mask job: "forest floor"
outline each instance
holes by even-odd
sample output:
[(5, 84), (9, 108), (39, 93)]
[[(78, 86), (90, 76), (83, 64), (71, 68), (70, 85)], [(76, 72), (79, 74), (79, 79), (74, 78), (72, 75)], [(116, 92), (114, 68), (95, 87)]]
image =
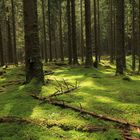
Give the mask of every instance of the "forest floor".
[[(65, 82), (69, 83), (68, 86), (77, 84), (79, 88), (67, 94), (63, 94), (54, 98), (58, 100), (62, 100), (66, 103), (72, 106), (78, 107), (82, 109), (111, 117), (129, 122), (135, 124), (140, 125), (140, 76), (136, 75), (127, 74), (129, 78), (125, 76), (115, 76), (115, 67), (107, 62), (106, 61), (102, 61), (99, 69), (88, 69), (81, 66), (74, 67), (66, 66), (62, 67), (52, 64), (47, 65), (49, 66), (44, 66), (44, 70), (49, 70), (54, 72), (54, 74), (45, 76), (45, 79), (49, 82), (42, 86), (34, 81), (27, 85), (21, 84), (25, 79), (24, 69), (23, 66), (15, 67), (11, 66), (6, 69), (4, 74), (0, 76), (0, 140), (119, 140), (124, 139), (123, 135), (116, 123), (111, 122), (100, 119), (87, 115), (82, 114), (71, 109), (63, 108), (58, 107), (60, 106), (55, 106), (47, 102), (42, 102), (35, 99), (30, 95), (35, 94), (40, 95), (40, 97), (46, 97), (54, 93), (57, 89), (62, 90), (60, 86), (65, 86), (63, 90), (67, 89)], [(30, 120), (37, 122), (38, 123), (28, 123), (12, 122), (1, 123), (3, 117), (13, 118), (15, 117)], [(132, 129), (132, 137), (140, 138), (140, 135), (138, 135), (139, 129), (137, 131)], [(94, 129), (94, 126), (97, 130), (90, 131), (89, 127)]]

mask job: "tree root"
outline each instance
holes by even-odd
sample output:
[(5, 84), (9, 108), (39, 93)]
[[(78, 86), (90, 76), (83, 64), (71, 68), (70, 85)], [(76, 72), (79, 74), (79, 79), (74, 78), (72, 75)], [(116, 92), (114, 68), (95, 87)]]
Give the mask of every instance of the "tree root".
[(69, 131), (75, 129), (76, 131), (85, 132), (91, 133), (93, 132), (102, 131), (106, 131), (106, 128), (100, 127), (101, 126), (86, 125), (82, 125), (79, 127), (73, 126), (69, 126), (62, 124), (50, 123), (46, 120), (29, 119), (28, 119), (12, 116), (7, 116), (5, 117), (0, 117), (0, 123), (15, 123), (20, 125), (21, 124), (30, 124), (37, 125), (43, 127), (51, 128), (55, 126), (57, 126), (64, 130), (65, 131)]

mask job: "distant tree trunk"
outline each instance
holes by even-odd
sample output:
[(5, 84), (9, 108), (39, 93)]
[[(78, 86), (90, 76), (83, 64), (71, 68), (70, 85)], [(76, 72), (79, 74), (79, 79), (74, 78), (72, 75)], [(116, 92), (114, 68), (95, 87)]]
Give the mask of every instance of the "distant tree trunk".
[(113, 46), (114, 48), (113, 42), (114, 44), (113, 39), (113, 1), (111, 0), (109, 0), (109, 24), (110, 22), (109, 27), (109, 42), (110, 56), (110, 62), (113, 63), (114, 61), (114, 50)]
[(0, 26), (0, 66), (4, 66), (4, 61), (3, 48), (2, 38), (1, 25)]
[(94, 30), (95, 44), (95, 61), (94, 65), (97, 69), (98, 65), (98, 53), (99, 49), (98, 44), (97, 31), (98, 30), (97, 27), (97, 7), (96, 0), (94, 0)]
[(15, 4), (14, 0), (11, 0), (12, 10), (12, 19), (13, 33), (13, 46), (14, 58), (14, 62), (17, 66), (18, 63), (17, 56), (17, 51), (16, 38), (16, 28), (15, 15)]
[(60, 56), (61, 54), (60, 58), (61, 56), (61, 61), (64, 61), (64, 54), (63, 41), (62, 28), (62, 11), (61, 4), (61, 0), (59, 0), (59, 16), (60, 24), (59, 22), (60, 28), (59, 26), (59, 31), (60, 37), (59, 35), (60, 39)]
[(101, 50), (102, 52), (101, 46), (100, 33), (100, 2), (101, 1), (97, 0), (97, 10), (98, 14), (97, 12), (98, 18), (98, 34), (97, 32), (98, 36), (98, 41), (99, 55), (99, 62), (101, 58), (101, 53), (102, 55)]
[(49, 35), (49, 60), (51, 63), (52, 59), (52, 40), (51, 33), (52, 35), (51, 30), (51, 14), (50, 7), (51, 9), (50, 0), (48, 0), (48, 21)]
[(139, 50), (139, 54), (138, 52), (139, 58), (139, 63), (138, 70), (140, 73), (140, 0), (139, 1), (139, 46), (138, 44)]
[(70, 4), (70, 0), (67, 0), (67, 19), (68, 33), (68, 58), (69, 64), (72, 64), (72, 45), (71, 38), (72, 40), (71, 31), (71, 11)]
[(78, 64), (77, 48), (77, 43), (76, 39), (77, 41), (76, 36), (76, 21), (75, 8), (75, 0), (71, 0), (71, 14), (72, 20), (71, 18), (72, 22), (71, 20), (72, 24), (71, 27), (72, 25), (72, 42), (73, 56), (73, 62), (74, 66), (76, 64)]
[(124, 46), (124, 0), (118, 0), (116, 3), (116, 74), (123, 74), (124, 72), (124, 63), (125, 55), (124, 51), (125, 53)]
[(9, 16), (7, 20), (7, 24), (8, 38), (8, 63), (12, 64), (13, 62), (13, 49), (11, 35), (11, 29), (10, 24), (10, 20)]
[(44, 82), (43, 67), (41, 61), (40, 50), (39, 45), (39, 41), (38, 24), (37, 7), (37, 0), (23, 0), (24, 17), (24, 21), (25, 39), (25, 55), (26, 73), (26, 82), (29, 83), (32, 79), (36, 78), (38, 81), (39, 82)]
[(83, 63), (84, 61), (84, 42), (83, 29), (83, 0), (80, 0), (80, 4), (81, 18), (81, 57)]
[(92, 47), (91, 43), (92, 45), (91, 40), (91, 20), (90, 5), (90, 0), (85, 0), (85, 19), (86, 33), (86, 59), (85, 66), (88, 67), (92, 67), (93, 65), (92, 51)]
[(136, 22), (135, 24), (136, 20), (135, 22), (136, 18), (135, 20), (136, 16), (135, 7), (135, 3), (136, 2), (132, 1), (132, 46), (131, 44), (132, 48), (132, 70), (135, 71), (136, 67)]
[(40, 0), (42, 1), (42, 12), (43, 26), (43, 32), (44, 38), (43, 39), (44, 45), (44, 49), (43, 49), (45, 52), (44, 51), (45, 59), (46, 64), (48, 61), (47, 48), (47, 43), (46, 30), (46, 23), (45, 19), (46, 21), (45, 14), (45, 4), (44, 0)]

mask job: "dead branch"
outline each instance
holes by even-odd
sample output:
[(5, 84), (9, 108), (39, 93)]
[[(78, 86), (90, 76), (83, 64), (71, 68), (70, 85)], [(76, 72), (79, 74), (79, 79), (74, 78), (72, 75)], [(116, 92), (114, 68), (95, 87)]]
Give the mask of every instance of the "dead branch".
[(34, 98), (40, 100), (44, 102), (51, 103), (49, 104), (55, 105), (60, 107), (65, 108), (71, 109), (77, 112), (78, 112), (89, 115), (96, 118), (103, 120), (112, 122), (117, 123), (121, 125), (123, 125), (129, 127), (140, 128), (140, 126), (133, 124), (130, 123), (126, 121), (117, 119), (103, 115), (94, 113), (95, 112), (91, 112), (84, 109), (72, 106), (61, 101), (52, 99), (49, 99), (45, 97), (41, 97), (34, 95), (30, 95)]
[(1, 87), (5, 87), (13, 85), (19, 85), (24, 83), (24, 81), (20, 80), (16, 80), (18, 81), (10, 81), (2, 85), (1, 86)]

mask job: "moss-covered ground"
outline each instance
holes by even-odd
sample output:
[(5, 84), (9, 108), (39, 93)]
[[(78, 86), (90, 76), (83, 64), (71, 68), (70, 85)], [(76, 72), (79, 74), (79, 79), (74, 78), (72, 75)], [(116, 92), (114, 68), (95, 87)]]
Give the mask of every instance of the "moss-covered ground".
[[(33, 99), (29, 94), (39, 94), (42, 96), (47, 96), (55, 92), (57, 90), (55, 88), (57, 84), (56, 79), (61, 82), (64, 79), (72, 84), (78, 81), (79, 87), (78, 89), (68, 94), (57, 97), (57, 99), (61, 99), (64, 100), (70, 104), (77, 107), (81, 106), (85, 109), (92, 112), (96, 112), (98, 114), (106, 115), (118, 119), (122, 119), (135, 124), (140, 125), (140, 76), (136, 75), (129, 75), (131, 81), (123, 80), (123, 76), (115, 76), (115, 69), (113, 65), (109, 65), (106, 61), (102, 61), (101, 65), (99, 69), (88, 69), (81, 66), (75, 67), (66, 66), (64, 67), (60, 67), (53, 65), (44, 66), (44, 70), (51, 70), (55, 72), (53, 75), (45, 76), (46, 81), (48, 78), (49, 80), (48, 84), (42, 86), (33, 81), (33, 82), (27, 85), (19, 85), (13, 84), (8, 86), (2, 87), (10, 81), (25, 80), (24, 72), (24, 68), (21, 66), (17, 67), (11, 66), (6, 69), (6, 73), (0, 77), (0, 117), (7, 116), (14, 116), (33, 119), (46, 120), (50, 123), (54, 123), (59, 125), (49, 128), (43, 126), (39, 126), (31, 124), (24, 124), (10, 123), (0, 124), (0, 140), (115, 140), (119, 140), (123, 139), (123, 137), (117, 128), (116, 129), (114, 123), (109, 122), (94, 118), (90, 116), (84, 115), (84, 116), (77, 112), (73, 111), (69, 109), (64, 109), (48, 104), (49, 103), (40, 104), (40, 101)], [(107, 131), (103, 132), (93, 132), (91, 133), (78, 131), (76, 128), (84, 125), (90, 125), (99, 126), (107, 128)], [(66, 130), (60, 127), (62, 125), (71, 129)]]

